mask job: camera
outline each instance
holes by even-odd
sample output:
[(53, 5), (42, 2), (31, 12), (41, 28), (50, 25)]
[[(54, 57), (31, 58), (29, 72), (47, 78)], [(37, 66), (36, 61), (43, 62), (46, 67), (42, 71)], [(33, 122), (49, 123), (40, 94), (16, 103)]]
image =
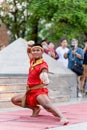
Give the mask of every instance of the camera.
[(71, 49), (74, 50), (75, 49), (75, 45), (71, 45)]

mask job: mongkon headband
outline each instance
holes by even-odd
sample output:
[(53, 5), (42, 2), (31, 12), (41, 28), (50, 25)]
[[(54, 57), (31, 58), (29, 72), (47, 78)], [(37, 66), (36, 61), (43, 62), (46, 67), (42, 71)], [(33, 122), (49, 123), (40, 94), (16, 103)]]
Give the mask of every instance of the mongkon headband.
[(44, 50), (41, 46), (37, 45), (32, 47), (31, 46), (31, 50), (37, 47), (41, 49), (43, 51)]

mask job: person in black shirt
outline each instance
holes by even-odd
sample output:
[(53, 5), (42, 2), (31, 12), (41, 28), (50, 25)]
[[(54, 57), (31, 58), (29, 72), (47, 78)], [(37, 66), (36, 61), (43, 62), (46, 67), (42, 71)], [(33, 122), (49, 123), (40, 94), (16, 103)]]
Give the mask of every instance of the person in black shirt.
[(83, 90), (85, 85), (85, 81), (87, 77), (87, 39), (84, 40), (84, 46), (85, 44), (83, 51), (84, 49), (84, 62), (83, 60), (84, 71), (83, 75), (81, 77), (81, 87), (83, 92)]

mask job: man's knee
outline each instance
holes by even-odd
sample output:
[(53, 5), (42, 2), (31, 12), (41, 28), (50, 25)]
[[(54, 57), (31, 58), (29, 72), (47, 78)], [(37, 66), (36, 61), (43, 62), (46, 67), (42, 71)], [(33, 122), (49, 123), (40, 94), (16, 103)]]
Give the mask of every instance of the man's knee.
[(12, 96), (11, 101), (14, 105), (15, 101), (14, 96), (13, 98)]
[(14, 105), (18, 105), (18, 101), (14, 98), (16, 97), (12, 97), (11, 100), (11, 101)]

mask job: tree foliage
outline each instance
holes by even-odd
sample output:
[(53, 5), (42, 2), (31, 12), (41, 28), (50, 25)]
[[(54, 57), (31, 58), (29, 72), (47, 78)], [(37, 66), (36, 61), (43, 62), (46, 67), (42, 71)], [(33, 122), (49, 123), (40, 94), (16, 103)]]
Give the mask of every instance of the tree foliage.
[(4, 7), (0, 9), (0, 12), (4, 11), (4, 15), (0, 15), (2, 22), (6, 23), (8, 27), (9, 30), (11, 31), (13, 38), (18, 37), (22, 37), (28, 40), (31, 39), (36, 40), (36, 42), (39, 38), (44, 39), (46, 38), (51, 41), (56, 42), (62, 37), (65, 37), (70, 40), (72, 38), (76, 38), (80, 40), (86, 37), (87, 37), (87, 13), (86, 15), (87, 9), (87, 0), (23, 0), (25, 1), (19, 0), (9, 0), (8, 2), (7, 0), (8, 8), (8, 12), (7, 14)]

